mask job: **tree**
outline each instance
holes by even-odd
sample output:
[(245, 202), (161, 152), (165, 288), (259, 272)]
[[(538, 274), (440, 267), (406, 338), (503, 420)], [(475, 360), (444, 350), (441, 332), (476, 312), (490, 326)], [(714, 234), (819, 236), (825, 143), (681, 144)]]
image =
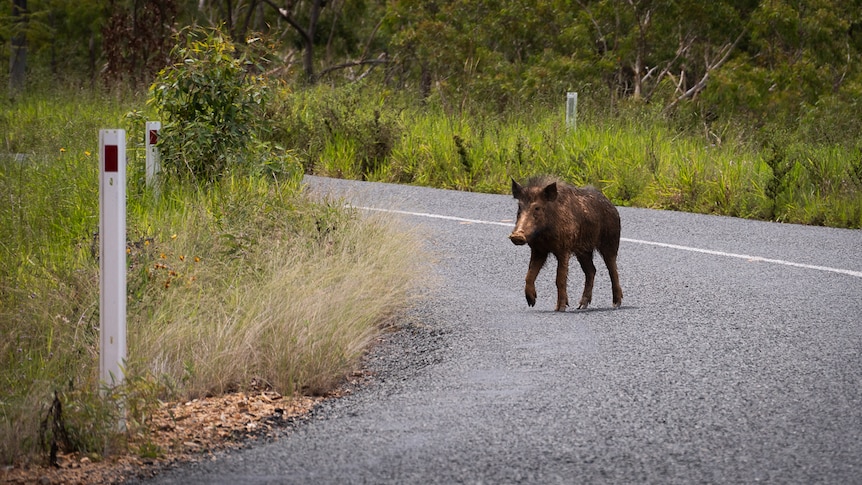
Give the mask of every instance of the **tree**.
[(303, 67), (307, 81), (313, 84), (316, 79), (314, 65), (314, 43), (316, 31), (320, 17), (321, 12), (325, 4), (325, 0), (310, 0), (310, 4), (307, 24), (304, 26), (300, 24), (297, 15), (297, 7), (305, 2), (299, 2), (287, 1), (285, 8), (279, 7), (271, 0), (263, 0), (269, 5), (278, 12), (282, 19), (286, 21), (299, 35), (303, 46)]
[(449, 108), (461, 109), (471, 102), (481, 100), (502, 107), (519, 101), (527, 84), (532, 82), (531, 94), (541, 95), (543, 80), (549, 76), (547, 72), (526, 73), (527, 69), (535, 63), (557, 60), (564, 45), (558, 40), (570, 25), (570, 11), (563, 6), (548, 2), (501, 0), (453, 0), (441, 2), (425, 2), (418, 0), (401, 0), (389, 3), (386, 26), (396, 70), (407, 85), (418, 78), (421, 95), (426, 98), (434, 94)]
[(823, 133), (850, 135), (859, 128), (849, 127), (842, 133), (835, 121), (858, 119), (857, 108), (862, 91), (862, 24), (862, 0), (771, 0), (757, 3), (744, 18), (748, 32), (740, 44), (738, 55), (727, 62), (733, 67), (719, 73), (704, 93), (712, 104), (728, 115), (745, 115), (758, 125), (782, 123), (793, 129), (807, 118), (813, 124), (830, 123), (814, 130)]
[(626, 96), (651, 102), (661, 86), (669, 82), (673, 95), (662, 100), (670, 110), (684, 99), (694, 98), (705, 89), (711, 74), (728, 61), (746, 32), (743, 19), (748, 8), (743, 2), (680, 0), (576, 0), (594, 30), (594, 42), (605, 65), (615, 65), (615, 73), (612, 77), (606, 76), (613, 98)]
[(156, 73), (167, 64), (171, 45), (173, 24), (177, 11), (176, 0), (133, 0), (130, 5), (112, 0), (109, 9), (111, 13), (102, 32), (104, 41), (104, 53), (106, 60), (106, 74), (110, 80), (126, 80), (136, 86), (149, 84)]
[(25, 78), (27, 49), (26, 37), (27, 15), (27, 4), (26, 0), (13, 0), (12, 8), (13, 30), (10, 47), (10, 67), (9, 88), (10, 96), (13, 96), (24, 89)]
[[(332, 11), (331, 34), (327, 41), (327, 48), (331, 45), (332, 37), (340, 14), (346, 4), (351, 3), (363, 8), (362, 2), (329, 2), (325, 0), (293, 1), (287, 0), (284, 7), (280, 7), (271, 0), (261, 0), (273, 8), (278, 14), (299, 36), (302, 48), (302, 64), (306, 82), (312, 84), (318, 81), (320, 77), (335, 71), (352, 67), (368, 65), (372, 68), (377, 65), (386, 63), (386, 54), (381, 54), (374, 58), (369, 58), (371, 43), (378, 30), (382, 20), (378, 21), (376, 25), (365, 42), (359, 59), (328, 66), (318, 74), (315, 68), (315, 48), (320, 36), (319, 29), (324, 8), (329, 6)], [(302, 22), (302, 17), (306, 18), (304, 26)]]

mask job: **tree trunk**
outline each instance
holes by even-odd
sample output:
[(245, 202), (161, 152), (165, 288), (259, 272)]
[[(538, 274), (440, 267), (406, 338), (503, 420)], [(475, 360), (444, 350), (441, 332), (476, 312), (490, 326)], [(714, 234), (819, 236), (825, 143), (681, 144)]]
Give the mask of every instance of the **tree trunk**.
[(288, 9), (279, 7), (271, 0), (263, 0), (269, 5), (281, 14), (280, 15), (291, 27), (295, 29), (302, 39), (303, 49), (303, 66), (306, 76), (308, 82), (312, 84), (316, 82), (317, 78), (314, 69), (314, 37), (321, 11), (325, 4), (324, 0), (312, 0), (308, 28), (303, 28), (294, 17), (293, 12)]
[(9, 95), (13, 96), (23, 90), (25, 82), (26, 58), (27, 51), (26, 42), (26, 37), (27, 9), (26, 0), (13, 0), (12, 12), (13, 24), (13, 34), (11, 39), (10, 58)]
[(312, 3), (312, 9), (307, 30), (308, 34), (305, 38), (306, 40), (305, 50), (303, 58), (303, 62), (307, 78), (310, 83), (315, 83), (317, 77), (314, 71), (314, 40), (317, 26), (322, 8), (324, 4), (324, 0), (314, 0)]
[(629, 0), (638, 27), (637, 38), (635, 49), (635, 61), (632, 67), (634, 74), (633, 78), (634, 88), (633, 99), (641, 99), (643, 92), (643, 81), (646, 74), (645, 63), (648, 52), (647, 35), (651, 22), (651, 10), (647, 9), (644, 13), (638, 9), (639, 4), (631, 0)]
[(96, 54), (96, 47), (95, 32), (91, 31), (89, 40), (88, 49), (88, 72), (90, 81), (90, 85), (91, 89), (95, 87), (97, 77), (96, 66), (97, 59)]

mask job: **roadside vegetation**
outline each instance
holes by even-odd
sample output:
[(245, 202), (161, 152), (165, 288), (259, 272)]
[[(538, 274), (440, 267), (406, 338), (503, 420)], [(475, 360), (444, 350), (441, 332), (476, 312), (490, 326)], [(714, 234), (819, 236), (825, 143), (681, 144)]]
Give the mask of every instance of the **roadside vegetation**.
[[(418, 105), (400, 94), (355, 85), (344, 89), (314, 88), (280, 99), (273, 137), (293, 148), (306, 171), (327, 176), (412, 184), (471, 191), (508, 193), (511, 177), (521, 180), (536, 174), (553, 174), (576, 184), (596, 185), (617, 205), (688, 211), (786, 222), (862, 229), (862, 146), (858, 140), (820, 140), (811, 133), (829, 132), (834, 116), (813, 116), (793, 131), (777, 125), (752, 132), (735, 123), (693, 124), (685, 113), (669, 117), (642, 103), (626, 103), (611, 111), (589, 96), (581, 96), (577, 126), (566, 127), (565, 99), (506, 112), (473, 111), (449, 112), (439, 104)], [(834, 109), (843, 112), (851, 108), (837, 105)]]
[[(201, 31), (177, 49), (197, 49), (200, 66), (165, 73), (158, 81), (175, 83), (196, 75), (198, 94), (188, 85), (182, 99), (124, 95), (92, 96), (75, 92), (42, 93), (2, 105), (0, 125), (7, 151), (0, 160), (0, 344), (0, 457), (4, 464), (41, 460), (54, 450), (82, 452), (95, 458), (123, 451), (134, 441), (134, 453), (157, 457), (161, 451), (146, 444), (147, 420), (160, 400), (181, 400), (253, 388), (272, 389), (284, 395), (320, 395), (331, 391), (350, 373), (375, 337), (421, 294), (424, 257), (418, 238), (387, 221), (344, 208), (339, 200), (313, 200), (302, 191), (302, 169), (291, 152), (258, 139), (257, 111), (265, 106), (265, 85), (249, 83), (224, 37)], [(128, 357), (125, 384), (105, 390), (98, 381), (99, 323), (98, 128), (125, 127), (128, 139)], [(165, 168), (161, 193), (157, 198), (144, 181), (143, 122), (153, 116), (164, 118)], [(219, 132), (219, 149), (213, 151), (207, 133), (231, 128), (220, 111), (231, 111), (239, 104), (243, 133)], [(235, 102), (214, 105), (224, 97), (207, 98), (206, 89), (237, 92)], [(190, 164), (204, 153), (223, 157), (224, 165)], [(183, 119), (193, 110), (222, 119), (217, 126), (201, 113)], [(196, 138), (181, 138), (184, 129), (195, 130)], [(117, 424), (123, 415), (128, 431), (118, 432)]]
[[(182, 399), (263, 385), (284, 393), (324, 393), (349, 371), (377, 332), (422, 292), (424, 256), (417, 238), (386, 222), (345, 209), (339, 201), (311, 200), (300, 186), (304, 173), (505, 194), (511, 181), (542, 173), (600, 188), (615, 204), (862, 229), (862, 9), (857, 1), (820, 0), (752, 2), (628, 1), (298, 1), (277, 9), (276, 2), (187, 0), (49, 2), (16, 0), (0, 6), (1, 65), (9, 65), (8, 96), (0, 100), (0, 449), (3, 464), (40, 460), (58, 448), (103, 456), (143, 441), (149, 412), (159, 399)], [(112, 390), (98, 388), (98, 132), (99, 128), (126, 128), (128, 168), (129, 356), (125, 384)], [(162, 171), (158, 194), (144, 181), (143, 131), (146, 120), (161, 120)], [(565, 92), (579, 92), (577, 126), (565, 126)], [(114, 427), (122, 408), (128, 428), (123, 434)], [(156, 457), (160, 450), (144, 446), (130, 451)]]

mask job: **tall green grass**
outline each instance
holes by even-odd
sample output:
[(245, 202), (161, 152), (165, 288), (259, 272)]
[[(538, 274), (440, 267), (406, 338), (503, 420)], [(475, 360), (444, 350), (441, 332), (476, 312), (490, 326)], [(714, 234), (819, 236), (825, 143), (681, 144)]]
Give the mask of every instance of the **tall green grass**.
[[(52, 445), (99, 455), (127, 446), (127, 439), (146, 432), (146, 414), (157, 398), (186, 398), (265, 384), (285, 393), (325, 393), (356, 365), (359, 356), (382, 327), (417, 297), (424, 258), (417, 238), (380, 219), (367, 218), (343, 208), (339, 201), (312, 201), (304, 195), (294, 172), (231, 173), (205, 186), (166, 183), (159, 200), (144, 186), (140, 123), (145, 114), (125, 115), (143, 102), (135, 97), (103, 99), (83, 94), (79, 97), (43, 95), (2, 105), (0, 116), (5, 151), (0, 151), (0, 325), (0, 460), (5, 464), (36, 459)], [(128, 133), (128, 356), (125, 386), (101, 393), (98, 378), (99, 315), (98, 218), (98, 128), (126, 128)], [(116, 422), (122, 413), (128, 425), (128, 434), (117, 434)], [(63, 405), (61, 418), (55, 418), (56, 401)]]
[[(592, 184), (603, 190), (616, 204), (677, 210), (788, 222), (854, 228), (862, 228), (862, 146), (806, 141), (802, 128), (794, 132), (728, 126), (697, 131), (646, 106), (632, 105), (612, 114), (587, 104), (576, 129), (567, 129), (563, 109), (538, 106), (516, 113), (461, 113), (453, 115), (433, 106), (419, 106), (395, 95), (353, 88), (336, 93), (306, 94), (299, 113), (296, 105), (284, 104), (281, 131), (288, 137), (305, 141), (296, 145), (307, 169), (321, 175), (423, 185), (462, 190), (498, 193), (508, 192), (510, 176), (520, 179), (537, 174), (552, 174), (576, 184)], [(367, 155), (370, 146), (386, 148), (368, 171)], [(331, 110), (330, 104), (349, 106), (350, 110)], [(350, 126), (350, 130), (328, 130), (332, 126)], [(721, 131), (721, 138), (710, 130)]]
[(95, 272), (92, 241), (98, 225), (97, 128), (102, 123), (116, 124), (123, 107), (112, 108), (106, 103), (69, 102), (58, 96), (44, 96), (5, 105), (0, 113), (0, 131), (3, 135), (3, 151), (0, 157), (0, 244), (0, 324), (4, 337), (0, 343), (0, 390), (0, 453), (4, 464), (40, 448), (38, 431), (55, 389), (67, 389), (80, 373), (88, 379), (92, 365), (94, 342), (98, 341), (98, 320), (92, 320), (98, 309), (98, 280)]

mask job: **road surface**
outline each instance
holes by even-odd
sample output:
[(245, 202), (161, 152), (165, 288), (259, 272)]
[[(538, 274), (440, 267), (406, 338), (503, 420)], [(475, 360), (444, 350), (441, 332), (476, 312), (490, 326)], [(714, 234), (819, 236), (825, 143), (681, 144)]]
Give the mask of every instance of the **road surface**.
[[(379, 378), (352, 395), (326, 404), (315, 416), (276, 441), (218, 455), (216, 459), (168, 470), (147, 483), (177, 484), (352, 483), (683, 483), (862, 483), (862, 231), (790, 225), (645, 209), (620, 208), (623, 238), (618, 259), (624, 296), (622, 309), (612, 310), (609, 278), (600, 257), (592, 305), (584, 311), (555, 312), (554, 264), (549, 264), (538, 278), (538, 305), (528, 308), (522, 291), (530, 250), (507, 241), (517, 206), (511, 197), (309, 177), (307, 181), (313, 194), (330, 194), (368, 212), (389, 214), (423, 235), (436, 258), (434, 273), (439, 290), (404, 318), (404, 328), (369, 359)], [(580, 295), (582, 274), (573, 260), (569, 286), (570, 295)]]

